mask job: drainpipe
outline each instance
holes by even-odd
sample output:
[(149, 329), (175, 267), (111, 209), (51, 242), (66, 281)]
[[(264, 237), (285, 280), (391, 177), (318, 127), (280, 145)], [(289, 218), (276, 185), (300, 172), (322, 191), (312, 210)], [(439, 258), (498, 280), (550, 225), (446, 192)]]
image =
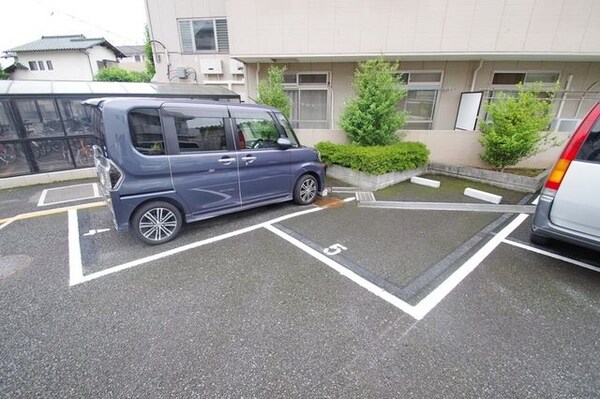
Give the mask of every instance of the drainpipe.
[(573, 77), (573, 74), (570, 74), (568, 77), (562, 97), (560, 101), (560, 104), (557, 113), (556, 119), (560, 118), (564, 107), (565, 99), (566, 101), (567, 92), (570, 88)]
[(600, 81), (597, 81), (595, 82), (589, 86), (581, 96), (575, 113), (575, 119), (579, 113), (582, 105), (583, 100), (584, 102), (585, 97), (588, 93), (590, 91), (598, 84), (600, 83)]
[(258, 90), (259, 78), (260, 66), (260, 62), (257, 62), (256, 73), (256, 83), (255, 81), (256, 87), (256, 95), (258, 98)]
[(94, 76), (93, 69), (91, 61), (89, 54), (89, 52), (85, 50), (80, 50), (78, 51), (86, 55), (88, 60), (88, 63), (90, 67), (91, 79), (89, 80), (93, 80)]
[(483, 64), (483, 60), (482, 58), (479, 62), (479, 66), (476, 69), (473, 74), (472, 82), (471, 84), (470, 91), (473, 92), (475, 88), (476, 79), (479, 71), (482, 68)]

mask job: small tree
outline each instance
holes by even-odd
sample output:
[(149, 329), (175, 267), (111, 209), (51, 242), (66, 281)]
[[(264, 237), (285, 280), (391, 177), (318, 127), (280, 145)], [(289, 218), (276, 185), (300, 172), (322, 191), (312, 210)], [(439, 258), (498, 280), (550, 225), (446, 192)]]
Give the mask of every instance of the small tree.
[[(552, 118), (551, 112), (552, 102), (556, 88), (551, 89), (543, 88), (539, 85), (527, 86), (519, 85), (515, 96), (511, 96), (501, 93), (495, 101), (489, 103), (485, 106), (489, 120), (480, 120), (480, 128), (482, 135), (480, 142), (484, 148), (484, 152), (480, 155), (481, 159), (493, 166), (498, 170), (503, 171), (506, 167), (515, 165), (520, 161), (541, 151), (542, 147), (547, 144), (556, 145), (556, 143), (549, 139), (550, 132), (542, 132), (548, 128)], [(548, 98), (541, 98), (542, 93), (549, 93)]]
[(406, 115), (398, 109), (398, 104), (406, 95), (406, 90), (400, 79), (395, 74), (399, 64), (386, 62), (381, 58), (360, 63), (354, 75), (353, 85), (357, 97), (347, 103), (341, 116), (340, 123), (352, 143), (366, 146), (387, 145), (399, 141), (396, 131), (404, 126)]
[(280, 110), (289, 118), (291, 115), (291, 103), (283, 88), (283, 74), (286, 68), (284, 67), (271, 66), (268, 70), (268, 75), (267, 80), (259, 82), (258, 89), (258, 97), (257, 102), (261, 104), (272, 106)]
[(5, 72), (0, 66), (0, 80), (8, 80), (10, 76), (9, 73)]
[(109, 67), (100, 70), (94, 77), (94, 80), (99, 81), (126, 82), (149, 82), (152, 77), (145, 72), (137, 72), (129, 71), (116, 67)]
[(153, 55), (153, 51), (152, 46), (150, 42), (150, 37), (148, 25), (145, 25), (145, 36), (146, 42), (144, 48), (145, 58), (146, 56), (145, 64), (146, 68), (146, 72), (151, 78), (155, 75), (156, 71), (155, 66)]

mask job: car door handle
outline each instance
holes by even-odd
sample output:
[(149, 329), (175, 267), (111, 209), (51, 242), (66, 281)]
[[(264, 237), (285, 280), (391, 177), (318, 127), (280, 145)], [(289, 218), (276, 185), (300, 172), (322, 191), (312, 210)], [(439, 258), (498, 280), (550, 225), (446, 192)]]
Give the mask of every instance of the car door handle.
[(229, 157), (227, 158), (222, 158), (217, 161), (225, 165), (229, 165), (235, 161), (235, 158)]
[(245, 156), (240, 159), (245, 162), (247, 163), (245, 164), (250, 164), (254, 162), (256, 159), (256, 157), (252, 156)]

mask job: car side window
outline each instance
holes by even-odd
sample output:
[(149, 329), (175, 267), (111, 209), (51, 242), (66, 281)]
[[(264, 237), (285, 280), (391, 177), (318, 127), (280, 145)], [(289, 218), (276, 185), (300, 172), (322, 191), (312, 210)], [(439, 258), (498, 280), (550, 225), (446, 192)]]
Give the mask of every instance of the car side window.
[(226, 136), (223, 118), (187, 116), (180, 114), (174, 117), (175, 126), (180, 153), (214, 151), (223, 151), (227, 150)]
[(591, 130), (586, 140), (583, 145), (578, 154), (577, 159), (590, 162), (600, 163), (600, 119), (594, 125)]
[(267, 149), (278, 148), (277, 140), (280, 136), (274, 121), (269, 117), (257, 116), (253, 118), (236, 118), (235, 120), (237, 133), (236, 138), (238, 141), (238, 149)]
[(131, 139), (134, 147), (140, 154), (152, 156), (165, 154), (165, 149), (164, 138), (160, 119), (158, 109), (135, 109), (130, 112), (128, 117), (129, 121)]

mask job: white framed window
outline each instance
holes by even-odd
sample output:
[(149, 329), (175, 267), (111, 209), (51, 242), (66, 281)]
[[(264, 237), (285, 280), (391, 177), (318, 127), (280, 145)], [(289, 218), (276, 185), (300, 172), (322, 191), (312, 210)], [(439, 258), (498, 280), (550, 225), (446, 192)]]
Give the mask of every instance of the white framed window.
[(50, 70), (54, 70), (52, 61), (48, 60), (46, 61), (47, 69)]
[(412, 130), (431, 130), (433, 125), (438, 94), (442, 87), (443, 77), (443, 71), (399, 71), (397, 74), (406, 86), (407, 90), (407, 95), (398, 105), (400, 110), (407, 112), (407, 118), (405, 128)]
[(329, 89), (330, 75), (328, 72), (300, 72), (298, 73), (289, 73), (284, 75), (284, 90), (291, 100), (292, 108), (290, 122), (294, 128), (317, 129), (328, 129), (330, 126), (329, 114), (330, 116), (330, 93)]
[[(496, 101), (501, 93), (507, 96), (516, 96), (517, 92), (517, 85), (522, 84), (526, 85), (531, 84), (540, 84), (544, 87), (553, 88), (557, 81), (559, 81), (561, 73), (557, 71), (516, 71), (494, 71), (490, 88), (486, 100), (489, 102)], [(550, 92), (540, 91), (537, 97), (544, 99), (550, 98)], [(486, 112), (484, 120), (489, 121), (489, 116)]]
[(533, 83), (540, 83), (543, 85), (553, 86), (560, 78), (560, 72), (554, 71), (495, 71), (492, 78), (492, 86), (513, 86), (520, 83), (524, 84)]
[(180, 37), (182, 52), (187, 53), (199, 52), (208, 53), (229, 53), (229, 44), (227, 20), (222, 17), (217, 19), (192, 19), (178, 20), (178, 25)]
[(38, 65), (36, 61), (29, 61), (28, 63), (30, 71), (37, 71), (38, 69)]

